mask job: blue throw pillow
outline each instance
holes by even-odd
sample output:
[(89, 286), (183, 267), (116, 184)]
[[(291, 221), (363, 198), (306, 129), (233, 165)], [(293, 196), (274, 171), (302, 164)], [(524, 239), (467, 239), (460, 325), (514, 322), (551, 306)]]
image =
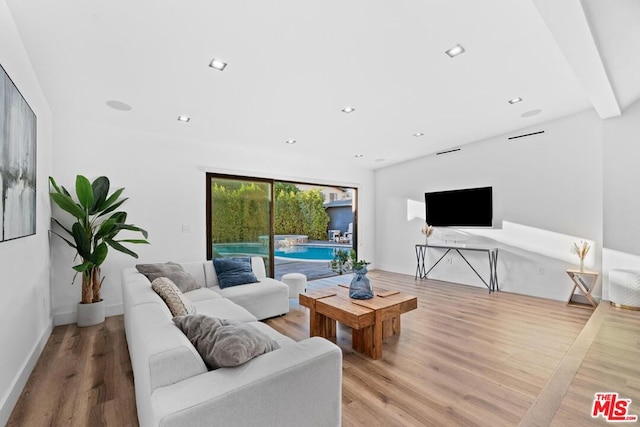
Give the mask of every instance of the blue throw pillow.
[(252, 270), (251, 259), (248, 257), (226, 257), (224, 258), (217, 258), (213, 259), (214, 267), (217, 275), (220, 288), (225, 288), (233, 286), (259, 282)]

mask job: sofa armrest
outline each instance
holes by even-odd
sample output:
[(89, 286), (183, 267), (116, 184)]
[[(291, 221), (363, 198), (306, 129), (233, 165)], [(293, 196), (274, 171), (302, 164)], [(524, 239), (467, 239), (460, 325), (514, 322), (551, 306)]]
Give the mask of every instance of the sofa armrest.
[(312, 337), (260, 356), (239, 367), (214, 370), (155, 390), (152, 397), (155, 416), (154, 425), (163, 426), (228, 426), (232, 425), (255, 426), (275, 425), (282, 426), (340, 426), (341, 420), (342, 355), (339, 347), (324, 338)]

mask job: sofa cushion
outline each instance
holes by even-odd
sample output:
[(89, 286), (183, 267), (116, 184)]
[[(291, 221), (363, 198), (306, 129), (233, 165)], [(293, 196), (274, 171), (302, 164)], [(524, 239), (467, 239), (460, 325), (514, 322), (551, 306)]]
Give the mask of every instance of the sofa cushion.
[(263, 332), (248, 324), (206, 316), (201, 314), (174, 317), (173, 321), (189, 339), (210, 369), (217, 369), (223, 367), (233, 367), (243, 364), (257, 356), (280, 348), (279, 344)]
[(187, 292), (202, 287), (197, 282), (192, 275), (185, 271), (181, 265), (173, 262), (166, 262), (168, 263), (144, 264), (137, 264), (136, 269), (148, 278), (150, 282), (151, 282), (160, 277), (167, 277), (183, 292)]
[(209, 288), (201, 288), (184, 293), (184, 296), (188, 298), (190, 301), (195, 302), (202, 301), (210, 299), (218, 299), (223, 297), (214, 290)]
[(223, 258), (217, 258), (213, 259), (213, 262), (217, 276), (220, 288), (225, 288), (245, 284), (254, 283), (258, 281), (252, 270), (251, 258), (247, 257), (225, 257)]
[[(206, 287), (219, 287), (219, 283), (213, 262), (209, 261), (203, 263), (204, 266), (205, 284)], [(251, 259), (252, 266), (252, 270), (257, 279), (260, 280), (266, 277), (266, 270), (264, 260), (261, 256), (252, 256)]]
[(265, 278), (256, 283), (249, 284), (222, 289), (218, 287), (210, 288), (222, 296), (245, 308), (260, 320), (289, 312), (289, 289), (287, 285), (280, 281), (270, 278)]
[(204, 266), (207, 262), (199, 261), (194, 262), (181, 262), (179, 263), (183, 270), (191, 275), (198, 284), (200, 288), (206, 287), (205, 275), (204, 270)]
[(169, 279), (165, 277), (159, 277), (154, 280), (151, 285), (152, 289), (161, 297), (168, 307), (173, 316), (182, 316), (195, 313), (195, 307), (191, 301), (185, 297), (175, 284)]
[(233, 320), (241, 322), (250, 322), (258, 320), (253, 314), (243, 307), (226, 298), (211, 298), (213, 299), (202, 300), (193, 302), (196, 308), (196, 313), (207, 315), (213, 317)]

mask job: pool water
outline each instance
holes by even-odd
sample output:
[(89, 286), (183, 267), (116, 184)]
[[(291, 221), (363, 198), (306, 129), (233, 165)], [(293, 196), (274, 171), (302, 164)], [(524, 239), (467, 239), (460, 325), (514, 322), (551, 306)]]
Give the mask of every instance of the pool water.
[[(294, 246), (280, 248), (274, 252), (275, 257), (307, 261), (330, 261), (334, 259), (335, 251), (339, 249), (346, 250), (351, 250), (347, 247), (339, 247), (315, 245), (292, 245)], [(237, 243), (235, 244), (214, 244), (214, 252), (224, 256), (250, 256), (254, 255), (268, 257), (268, 247), (260, 244), (250, 243)]]
[(268, 257), (269, 249), (268, 247), (261, 244), (253, 243), (236, 243), (230, 244), (224, 243), (226, 244), (214, 244), (213, 247), (214, 253), (217, 253), (223, 256), (250, 256), (252, 255)]
[(345, 248), (325, 246), (297, 245), (294, 246), (283, 248), (276, 250), (274, 256), (279, 257), (302, 260), (325, 261), (330, 261), (334, 259), (335, 251), (339, 249), (348, 250), (350, 248)]

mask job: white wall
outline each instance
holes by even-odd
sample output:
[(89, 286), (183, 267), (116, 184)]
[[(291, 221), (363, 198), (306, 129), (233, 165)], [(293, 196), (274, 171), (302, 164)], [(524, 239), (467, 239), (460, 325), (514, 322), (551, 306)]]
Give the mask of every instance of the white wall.
[[(601, 260), (603, 212), (602, 191), (602, 123), (593, 111), (587, 111), (512, 134), (489, 139), (463, 147), (460, 152), (438, 156), (434, 155), (379, 170), (375, 174), (376, 237), (379, 244), (376, 249), (377, 268), (413, 275), (416, 269), (415, 244), (424, 241), (419, 231), (425, 219), (407, 220), (407, 200), (424, 203), (424, 192), (492, 185), (494, 202), (494, 230), (470, 229), (462, 238), (469, 244), (485, 244), (500, 247), (498, 269), (501, 290), (561, 300), (567, 299), (572, 284), (564, 270), (577, 266), (577, 256), (570, 254), (570, 246), (575, 240), (586, 239), (595, 243), (586, 264), (589, 269), (601, 270)], [(430, 274), (432, 278), (478, 286), (484, 286), (458, 255), (453, 255), (450, 266), (444, 261)], [(484, 276), (488, 276), (488, 262), (485, 255), (464, 253)], [(544, 130), (545, 134), (508, 141), (507, 136)], [(430, 260), (435, 262), (438, 251), (430, 248)], [(435, 232), (442, 237), (445, 230)]]
[[(125, 187), (124, 196), (131, 198), (122, 207), (129, 214), (128, 221), (148, 230), (151, 245), (131, 247), (141, 256), (138, 260), (111, 250), (102, 271), (106, 276), (102, 296), (107, 305), (108, 315), (121, 313), (121, 288), (120, 271), (139, 262), (155, 262), (201, 260), (206, 258), (205, 214), (205, 172), (218, 172), (352, 186), (359, 188), (359, 225), (358, 246), (360, 258), (374, 261), (373, 172), (368, 170), (352, 170), (314, 162), (310, 159), (290, 161), (263, 153), (243, 152), (229, 146), (217, 147), (206, 141), (197, 141), (83, 121), (69, 120), (57, 117), (54, 130), (54, 176), (58, 182), (68, 187), (73, 187), (76, 174), (82, 174), (92, 179), (100, 175), (109, 176), (113, 187)], [(76, 305), (80, 298), (79, 280), (71, 287), (73, 251), (57, 238), (52, 243), (52, 282), (55, 325), (75, 322)], [(182, 233), (182, 224), (192, 227), (192, 233)]]
[(36, 235), (0, 243), (0, 283), (2, 290), (0, 301), (0, 342), (2, 346), (0, 353), (0, 426), (5, 424), (51, 332), (52, 324), (50, 304), (49, 253), (48, 232), (50, 213), (47, 178), (51, 170), (52, 118), (48, 105), (31, 65), (5, 1), (0, 2), (0, 63), (11, 78), (37, 116), (37, 202)]
[(604, 239), (605, 247), (616, 250), (640, 255), (640, 226), (638, 220), (640, 213), (640, 100), (629, 107), (622, 116), (604, 121), (603, 126), (604, 151), (603, 155), (604, 173), (604, 204), (605, 208), (604, 223)]
[(640, 161), (640, 99), (627, 108), (620, 117), (609, 119), (603, 122), (603, 163), (604, 177), (603, 181), (604, 193), (604, 235), (603, 268), (605, 275), (605, 292), (608, 281), (607, 271), (616, 268), (640, 269)]

